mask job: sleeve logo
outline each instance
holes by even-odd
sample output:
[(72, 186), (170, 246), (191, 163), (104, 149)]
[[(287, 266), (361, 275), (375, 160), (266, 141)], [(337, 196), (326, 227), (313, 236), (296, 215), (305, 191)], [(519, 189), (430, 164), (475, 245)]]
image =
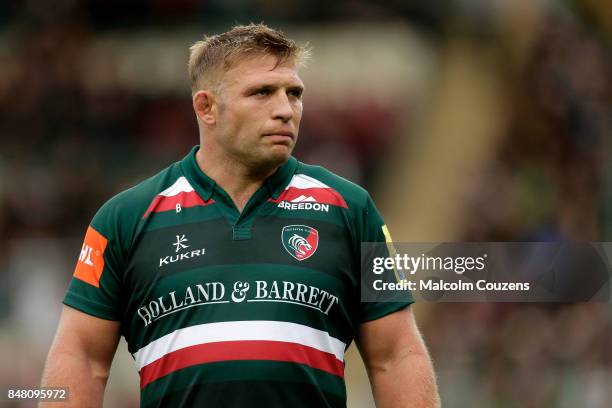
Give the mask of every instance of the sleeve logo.
[(90, 225), (87, 230), (74, 273), (74, 277), (98, 288), (100, 280), (105, 264), (103, 255), (107, 245), (107, 239), (92, 227)]
[[(390, 258), (391, 257), (395, 257), (397, 253), (390, 233), (388, 228), (386, 224), (381, 226), (382, 230), (386, 243)], [(396, 280), (398, 282), (407, 278), (403, 270), (398, 271), (395, 267), (393, 268)]]

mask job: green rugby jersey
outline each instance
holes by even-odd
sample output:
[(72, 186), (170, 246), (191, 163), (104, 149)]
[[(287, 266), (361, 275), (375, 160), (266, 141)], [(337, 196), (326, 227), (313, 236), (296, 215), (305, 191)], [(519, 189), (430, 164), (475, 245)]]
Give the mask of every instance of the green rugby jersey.
[(382, 317), (411, 303), (411, 299), (395, 303), (361, 303), (360, 298), (360, 242), (384, 242), (383, 221), (366, 190), (318, 166), (306, 165), (292, 158), (275, 172), (251, 198), (240, 214), (227, 193), (201, 171), (195, 160), (196, 146), (185, 158), (138, 185), (115, 196), (101, 208), (90, 223), (64, 303), (91, 315), (121, 322), (121, 329), (140, 375), (141, 407), (209, 406), (214, 407), (345, 407), (344, 353), (354, 337), (360, 323)]

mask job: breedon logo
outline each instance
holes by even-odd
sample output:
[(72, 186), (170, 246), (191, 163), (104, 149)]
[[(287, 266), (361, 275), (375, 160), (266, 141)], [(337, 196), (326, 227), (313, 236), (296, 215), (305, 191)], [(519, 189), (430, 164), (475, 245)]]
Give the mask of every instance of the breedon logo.
[(282, 228), (281, 239), (285, 250), (292, 256), (299, 261), (302, 261), (309, 258), (316, 252), (318, 245), (318, 231), (311, 227), (304, 225), (289, 225)]

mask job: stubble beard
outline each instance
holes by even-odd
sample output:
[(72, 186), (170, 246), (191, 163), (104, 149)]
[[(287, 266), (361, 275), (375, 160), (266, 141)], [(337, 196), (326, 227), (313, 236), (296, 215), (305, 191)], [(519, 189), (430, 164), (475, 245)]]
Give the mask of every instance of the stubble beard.
[(285, 164), (289, 159), (293, 150), (293, 146), (286, 146), (260, 146), (256, 152), (246, 152), (245, 157), (245, 165), (254, 173), (261, 173), (263, 174), (273, 172), (279, 167)]
[(295, 145), (270, 145), (265, 143), (261, 138), (257, 139), (257, 143), (253, 145), (241, 145), (238, 141), (232, 140), (237, 136), (233, 135), (224, 135), (223, 141), (217, 142), (217, 146), (224, 152), (225, 160), (237, 164), (247, 170), (247, 172), (255, 176), (266, 176), (272, 173), (278, 168), (288, 161)]

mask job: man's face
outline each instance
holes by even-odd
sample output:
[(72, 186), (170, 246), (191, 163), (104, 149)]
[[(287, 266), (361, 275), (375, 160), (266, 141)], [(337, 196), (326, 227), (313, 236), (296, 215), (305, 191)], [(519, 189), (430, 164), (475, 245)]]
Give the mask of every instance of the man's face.
[(230, 157), (252, 168), (278, 166), (287, 161), (296, 143), (302, 114), (302, 99), (303, 85), (292, 62), (287, 62), (275, 67), (277, 60), (273, 55), (247, 58), (238, 62), (224, 75), (218, 96), (218, 110), (215, 136), (217, 144)]

